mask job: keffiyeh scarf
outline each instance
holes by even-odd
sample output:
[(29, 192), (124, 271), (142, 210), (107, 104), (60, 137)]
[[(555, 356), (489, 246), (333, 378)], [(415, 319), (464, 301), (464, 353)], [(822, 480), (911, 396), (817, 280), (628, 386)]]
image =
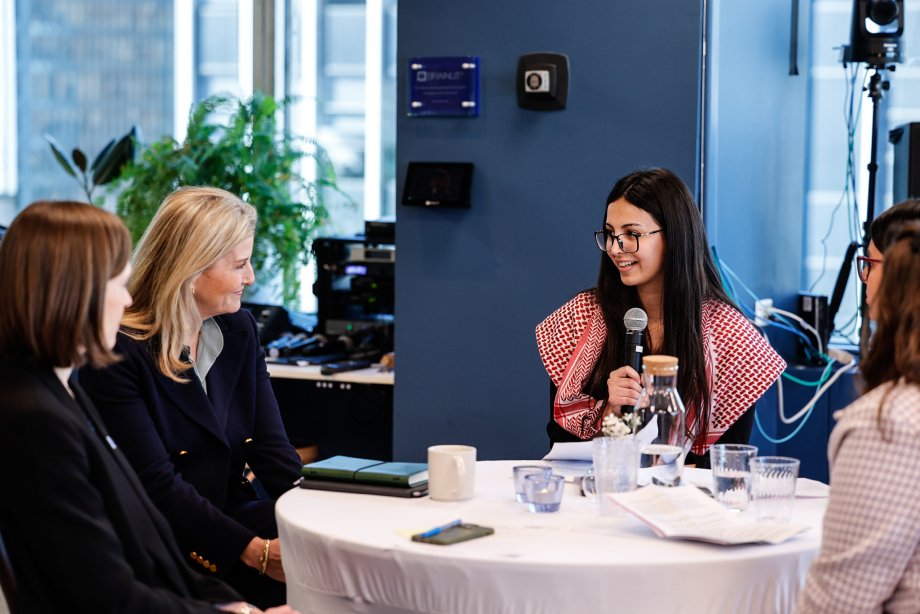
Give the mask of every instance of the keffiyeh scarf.
[[(694, 454), (704, 454), (722, 435), (770, 386), (786, 367), (785, 362), (759, 334), (743, 315), (727, 304), (712, 300), (703, 304), (701, 317), (703, 345), (710, 398), (710, 415), (708, 427), (691, 443)], [(558, 389), (554, 404), (554, 419), (564, 429), (582, 439), (590, 439), (598, 432), (606, 401), (596, 399), (582, 392), (606, 343), (606, 328), (601, 309), (592, 290), (576, 296), (543, 321), (536, 329), (538, 351), (549, 376)], [(685, 400), (688, 430), (696, 433), (697, 407), (702, 399)]]

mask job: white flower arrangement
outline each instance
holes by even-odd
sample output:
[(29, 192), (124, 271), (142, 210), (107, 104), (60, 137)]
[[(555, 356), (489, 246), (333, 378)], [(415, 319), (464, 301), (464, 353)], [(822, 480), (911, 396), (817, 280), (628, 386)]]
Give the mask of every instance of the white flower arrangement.
[(640, 418), (637, 412), (629, 412), (619, 416), (614, 413), (610, 413), (603, 419), (601, 431), (604, 436), (617, 438), (632, 435), (640, 423)]

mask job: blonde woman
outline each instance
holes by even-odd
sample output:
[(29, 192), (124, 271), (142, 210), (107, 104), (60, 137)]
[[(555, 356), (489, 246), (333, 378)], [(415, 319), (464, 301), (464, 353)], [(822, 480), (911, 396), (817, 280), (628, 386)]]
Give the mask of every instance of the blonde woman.
[[(86, 369), (80, 377), (116, 440), (137, 471), (151, 497), (170, 522), (187, 557), (202, 573), (219, 575), (260, 608), (284, 602), (284, 580), (274, 515), (274, 501), (298, 479), (301, 464), (285, 433), (270, 383), (253, 316), (241, 308), (242, 291), (255, 280), (251, 263), (256, 217), (254, 209), (229, 192), (207, 186), (178, 189), (165, 199), (134, 252), (134, 270), (127, 285), (135, 301), (125, 314), (115, 350), (125, 359), (103, 370)], [(248, 463), (269, 496), (262, 499), (242, 473)]]

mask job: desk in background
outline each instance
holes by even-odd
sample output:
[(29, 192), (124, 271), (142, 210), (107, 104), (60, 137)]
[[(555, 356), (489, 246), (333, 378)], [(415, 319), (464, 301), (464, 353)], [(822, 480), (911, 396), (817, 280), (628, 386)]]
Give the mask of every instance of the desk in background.
[[(453, 503), (294, 489), (280, 497), (276, 507), (286, 577), (288, 602), (305, 614), (365, 613), (398, 614), (425, 612), (468, 614), (514, 613), (543, 614), (628, 612), (791, 613), (811, 559), (819, 551), (821, 522), (827, 499), (796, 499), (792, 522), (805, 522), (813, 528), (779, 545), (725, 546), (658, 539), (647, 526), (629, 516), (609, 517), (599, 515), (597, 504), (577, 495), (574, 485), (568, 484), (559, 514), (533, 514), (514, 500), (512, 467), (524, 461), (478, 462), (475, 499)], [(449, 546), (418, 544), (397, 533), (397, 529), (424, 530), (456, 518), (495, 528), (495, 535)]]
[(279, 404), (283, 421), (289, 438), (297, 448), (316, 444), (318, 458), (324, 458), (338, 454), (392, 461), (393, 404), (394, 372), (381, 372), (375, 367), (326, 376), (321, 374), (319, 365), (303, 367), (269, 363), (268, 367), (274, 392)]

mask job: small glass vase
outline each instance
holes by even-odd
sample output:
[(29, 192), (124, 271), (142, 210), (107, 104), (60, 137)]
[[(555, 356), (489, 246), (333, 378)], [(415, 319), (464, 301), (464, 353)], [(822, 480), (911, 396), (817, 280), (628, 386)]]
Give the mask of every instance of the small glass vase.
[(619, 515), (619, 507), (605, 496), (609, 493), (629, 491), (636, 488), (639, 456), (637, 442), (632, 435), (621, 437), (596, 437), (593, 441), (592, 456), (597, 497), (602, 515)]

